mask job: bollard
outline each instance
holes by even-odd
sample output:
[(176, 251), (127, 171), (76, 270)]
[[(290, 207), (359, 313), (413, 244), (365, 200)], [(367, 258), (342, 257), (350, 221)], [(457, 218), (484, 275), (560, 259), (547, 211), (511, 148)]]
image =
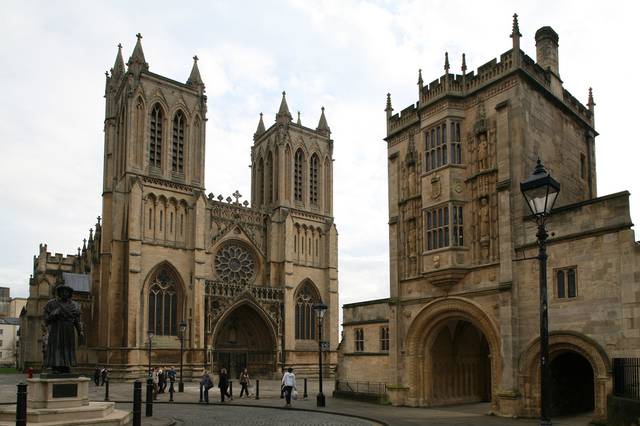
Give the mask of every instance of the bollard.
[(27, 370), (28, 378), (33, 378), (33, 368), (31, 367), (30, 366)]
[(200, 392), (200, 396), (199, 401), (201, 404), (203, 401), (203, 385), (201, 382), (199, 388)]
[(16, 426), (27, 426), (27, 383), (19, 383), (17, 386), (17, 395), (16, 418)]
[(230, 399), (233, 400), (233, 381), (230, 380), (229, 383), (229, 391)]
[(260, 380), (258, 379), (256, 379), (256, 386), (255, 395), (255, 399), (258, 400), (260, 399), (259, 394), (259, 390)]
[(303, 398), (306, 399), (308, 398), (307, 383), (307, 379), (305, 376), (304, 381), (304, 389)]
[(170, 383), (169, 389), (170, 399), (169, 397), (169, 402), (173, 402), (174, 400), (174, 383), (172, 380)]
[(133, 407), (133, 421), (132, 426), (141, 426), (141, 384), (140, 380), (136, 380), (134, 383)]
[(153, 380), (150, 376), (147, 380), (146, 404), (146, 408), (145, 415), (147, 417), (151, 417), (153, 414)]
[(106, 380), (105, 383), (105, 394), (104, 401), (109, 401), (109, 380)]

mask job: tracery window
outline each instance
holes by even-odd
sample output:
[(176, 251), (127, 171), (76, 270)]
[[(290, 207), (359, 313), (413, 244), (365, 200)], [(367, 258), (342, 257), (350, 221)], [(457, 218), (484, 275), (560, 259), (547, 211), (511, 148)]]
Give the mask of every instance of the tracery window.
[(303, 201), (303, 192), (304, 158), (304, 154), (302, 149), (298, 149), (295, 154), (294, 169), (294, 193), (295, 201)]
[(318, 192), (318, 166), (319, 160), (316, 154), (313, 154), (310, 161), (310, 176), (309, 180), (310, 184), (310, 203), (313, 205), (318, 205), (318, 199), (319, 201)]
[(162, 150), (163, 114), (162, 109), (158, 103), (152, 109), (150, 121), (150, 149), (149, 153), (150, 161), (150, 165), (156, 167), (161, 168), (161, 162)]
[(220, 279), (227, 283), (246, 285), (252, 281), (256, 272), (254, 256), (243, 245), (235, 243), (231, 243), (222, 247), (215, 256), (215, 269), (217, 274)]
[(156, 335), (177, 335), (178, 303), (177, 285), (173, 276), (166, 268), (162, 268), (155, 275), (149, 288), (148, 323), (148, 330)]
[(306, 281), (298, 291), (296, 298), (295, 315), (295, 338), (303, 340), (312, 340), (316, 339), (316, 316), (312, 306), (316, 303), (320, 303), (321, 301), (317, 291), (313, 283)]
[(185, 117), (179, 110), (175, 115), (173, 120), (172, 149), (172, 171), (180, 173), (184, 173), (184, 144), (185, 122)]
[(384, 326), (380, 327), (380, 351), (389, 351), (389, 327), (387, 326)]
[(463, 207), (455, 204), (448, 204), (443, 206), (434, 208), (426, 211), (425, 216), (426, 228), (426, 250), (433, 250), (445, 247), (454, 246), (464, 246), (464, 234)]

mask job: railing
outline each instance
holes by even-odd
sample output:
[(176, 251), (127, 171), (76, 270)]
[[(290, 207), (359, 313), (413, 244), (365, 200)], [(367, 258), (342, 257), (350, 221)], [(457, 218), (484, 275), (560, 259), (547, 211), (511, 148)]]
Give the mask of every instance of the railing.
[(377, 395), (386, 395), (386, 383), (374, 382), (346, 381), (336, 380), (336, 384), (335, 387), (336, 391), (350, 393), (358, 394)]
[(636, 399), (640, 399), (640, 358), (613, 358), (613, 394), (617, 396)]

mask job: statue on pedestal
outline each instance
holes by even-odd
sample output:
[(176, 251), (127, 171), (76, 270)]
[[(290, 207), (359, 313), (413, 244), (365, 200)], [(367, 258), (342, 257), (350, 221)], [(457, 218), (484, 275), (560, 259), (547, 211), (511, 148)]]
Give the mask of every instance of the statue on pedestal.
[(84, 339), (83, 326), (80, 318), (81, 314), (79, 305), (71, 299), (73, 292), (72, 288), (62, 283), (56, 287), (56, 291), (57, 297), (48, 301), (43, 310), (43, 316), (44, 322), (47, 328), (47, 343), (42, 366), (50, 368), (56, 373), (62, 374), (70, 372), (70, 368), (76, 365), (76, 357), (75, 353), (76, 343), (76, 331), (80, 339)]

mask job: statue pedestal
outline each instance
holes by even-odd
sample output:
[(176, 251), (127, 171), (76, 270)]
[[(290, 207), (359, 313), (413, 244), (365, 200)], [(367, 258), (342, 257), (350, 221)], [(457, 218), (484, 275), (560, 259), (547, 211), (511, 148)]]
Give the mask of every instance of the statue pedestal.
[[(113, 426), (129, 425), (131, 421), (131, 413), (123, 410), (115, 410), (115, 402), (89, 402), (88, 397), (88, 385), (91, 379), (75, 375), (69, 374), (65, 375), (42, 375), (38, 378), (27, 379), (27, 423), (45, 426), (62, 425), (91, 425), (95, 424)], [(0, 426), (15, 425), (16, 405), (0, 407)]]

